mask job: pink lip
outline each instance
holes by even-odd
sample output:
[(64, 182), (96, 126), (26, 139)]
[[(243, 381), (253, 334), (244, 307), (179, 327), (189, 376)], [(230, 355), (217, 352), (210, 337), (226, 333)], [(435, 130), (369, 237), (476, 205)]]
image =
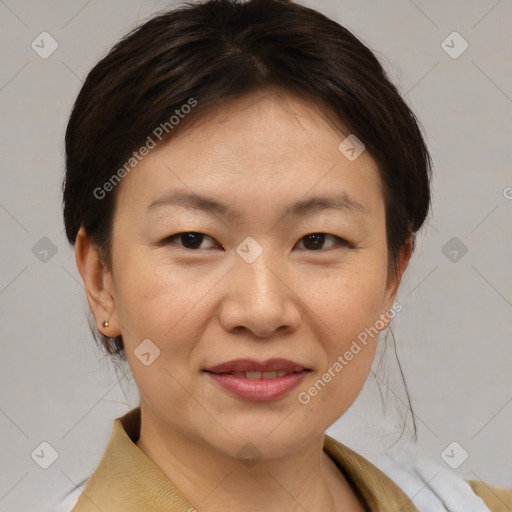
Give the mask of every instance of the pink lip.
[[(290, 360), (279, 358), (274, 358), (261, 362), (250, 359), (242, 359), (232, 360), (209, 368), (204, 371), (221, 386), (232, 394), (242, 399), (250, 401), (267, 401), (276, 400), (284, 396), (292, 390), (297, 387), (310, 370), (302, 365)], [(245, 372), (266, 372), (283, 370), (290, 373), (285, 376), (267, 379), (248, 379), (238, 374)]]
[(253, 380), (236, 376), (228, 373), (220, 374), (207, 372), (207, 374), (225, 389), (237, 397), (250, 401), (267, 401), (276, 400), (282, 397), (298, 386), (304, 377), (308, 374), (308, 370), (303, 370), (296, 373), (291, 373), (285, 376), (271, 379), (257, 379)]

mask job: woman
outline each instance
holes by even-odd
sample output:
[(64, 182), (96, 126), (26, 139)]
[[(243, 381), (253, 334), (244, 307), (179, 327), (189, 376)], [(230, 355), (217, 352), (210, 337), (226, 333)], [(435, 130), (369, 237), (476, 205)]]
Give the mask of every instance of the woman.
[[(430, 158), (415, 117), (387, 78), (373, 54), (347, 30), (313, 10), (282, 0), (212, 0), (158, 15), (122, 39), (89, 73), (71, 114), (66, 134), (67, 171), (64, 187), (64, 214), (67, 237), (75, 246), (77, 263), (102, 344), (113, 357), (128, 361), (140, 394), (140, 406), (115, 421), (112, 436), (100, 463), (74, 507), (74, 512), (230, 510), (415, 511), (416, 507), (400, 487), (361, 456), (324, 433), (350, 407), (365, 383), (375, 354), (379, 332), (385, 329), (399, 306), (394, 299), (414, 247), (415, 234), (425, 222), (430, 206)], [(470, 483), (491, 508), (494, 494), (510, 500), (508, 492), (474, 481)]]

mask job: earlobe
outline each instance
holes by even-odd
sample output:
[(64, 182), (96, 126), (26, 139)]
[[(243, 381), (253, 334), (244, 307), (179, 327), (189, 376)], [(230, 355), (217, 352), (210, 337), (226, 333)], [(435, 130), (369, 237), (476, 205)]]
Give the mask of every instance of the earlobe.
[(111, 274), (100, 257), (96, 248), (86, 233), (82, 225), (78, 233), (75, 244), (75, 256), (77, 267), (82, 279), (86, 293), (88, 302), (95, 319), (98, 330), (107, 337), (115, 337), (121, 334), (120, 326), (115, 320), (115, 298)]

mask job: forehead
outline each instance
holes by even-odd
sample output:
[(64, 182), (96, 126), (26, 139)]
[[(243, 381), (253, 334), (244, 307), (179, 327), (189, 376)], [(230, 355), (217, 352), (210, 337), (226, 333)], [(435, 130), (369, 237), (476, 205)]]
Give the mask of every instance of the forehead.
[(165, 144), (150, 151), (123, 180), (119, 198), (120, 208), (127, 205), (143, 210), (167, 193), (179, 190), (190, 195), (215, 196), (222, 203), (238, 204), (240, 212), (250, 204), (254, 211), (255, 204), (268, 206), (273, 203), (296, 201), (328, 192), (348, 196), (371, 211), (377, 209), (382, 198), (382, 189), (376, 163), (365, 150), (357, 159), (350, 161), (340, 150), (340, 145), (349, 134), (334, 127), (319, 108), (304, 98), (285, 93), (257, 93), (227, 102), (206, 116), (199, 117)]

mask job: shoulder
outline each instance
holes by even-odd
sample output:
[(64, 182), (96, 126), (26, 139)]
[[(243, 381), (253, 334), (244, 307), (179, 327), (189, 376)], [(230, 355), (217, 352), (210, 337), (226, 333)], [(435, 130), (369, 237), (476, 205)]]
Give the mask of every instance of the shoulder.
[(479, 480), (466, 480), (471, 487), (475, 494), (479, 496), (489, 508), (491, 512), (510, 512), (512, 509), (512, 489), (498, 486), (493, 486)]

